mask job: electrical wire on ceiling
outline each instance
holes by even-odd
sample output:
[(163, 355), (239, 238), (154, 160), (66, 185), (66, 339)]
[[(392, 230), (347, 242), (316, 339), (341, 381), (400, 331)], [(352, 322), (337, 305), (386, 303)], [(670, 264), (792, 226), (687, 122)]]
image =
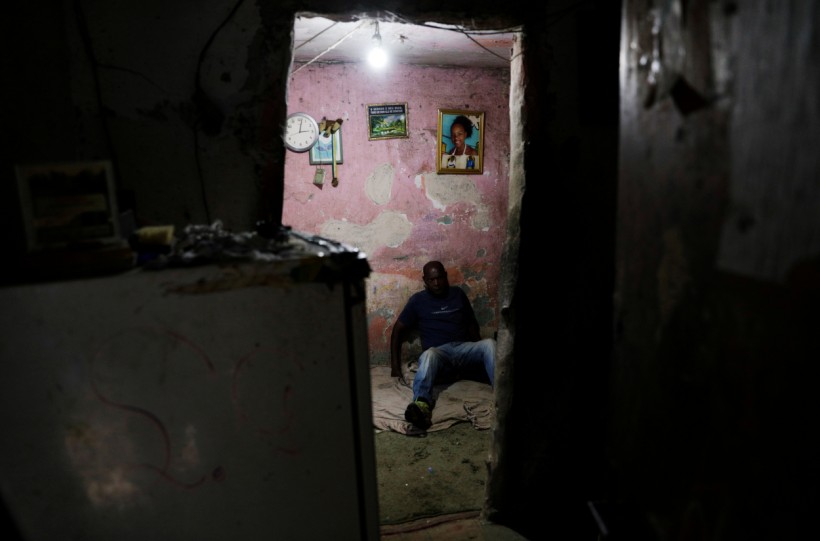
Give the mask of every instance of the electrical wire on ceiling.
[(496, 53), (483, 45), (471, 36), (473, 35), (478, 35), (483, 36), (487, 35), (504, 34), (520, 31), (519, 27), (502, 30), (482, 31), (468, 31), (458, 27), (450, 27), (438, 26), (430, 24), (422, 24), (423, 27), (441, 30), (445, 30), (461, 34), (469, 39), (478, 46), (486, 51), (490, 54), (505, 61), (510, 61), (510, 58), (506, 58)]
[[(464, 26), (441, 25), (435, 24), (425, 23), (417, 25), (433, 29), (446, 30), (463, 34), (477, 45), (491, 54), (506, 61), (512, 61), (513, 58), (504, 58), (481, 44), (476, 40), (471, 37), (477, 35), (483, 36), (497, 34), (517, 33), (522, 31), (522, 27), (518, 26), (486, 31), (482, 30), (465, 30)], [(564, 18), (592, 0), (580, 0), (564, 8), (546, 14), (547, 26), (553, 26), (559, 22)], [(398, 21), (404, 24), (417, 24), (391, 12), (385, 12), (392, 17), (394, 21)]]
[[(296, 73), (308, 65), (314, 62), (335, 48), (364, 26), (365, 21), (361, 21), (355, 28), (346, 34), (326, 49), (307, 62), (291, 72), (291, 76)], [(327, 29), (326, 29), (310, 39), (304, 42), (305, 43), (309, 42)], [(335, 22), (331, 27), (335, 26)]]
[(512, 32), (516, 32), (520, 31), (520, 27), (513, 27), (504, 29), (486, 30), (474, 30), (470, 31), (466, 30), (462, 27), (449, 25), (440, 25), (427, 23), (421, 24), (415, 23), (391, 12), (387, 12), (394, 20), (406, 24), (439, 30), (445, 30), (462, 34), (464, 35), (474, 43), (492, 55), (504, 61), (510, 61), (510, 58), (506, 58), (496, 53), (483, 45), (471, 37), (473, 35), (482, 35), (507, 34)]
[(330, 25), (325, 28), (310, 38), (304, 41), (300, 44), (298, 46), (294, 47), (294, 51), (297, 50), (306, 45), (334, 27), (339, 24), (339, 21), (335, 21)]
[[(382, 20), (386, 22), (394, 22), (440, 30), (445, 30), (462, 34), (488, 53), (507, 62), (512, 61), (514, 58), (505, 58), (478, 42), (473, 36), (486, 36), (500, 34), (518, 33), (522, 31), (522, 27), (518, 26), (491, 30), (467, 30), (464, 25), (449, 25), (432, 23), (416, 23), (390, 11), (380, 12), (376, 20)], [(547, 14), (548, 25), (552, 26), (568, 15), (589, 2), (591, 0), (580, 0), (564, 8)], [(306, 66), (314, 62), (332, 50), (358, 30), (360, 29), (367, 19), (363, 19), (359, 25), (328, 48), (292, 72), (294, 74)], [(293, 49), (296, 50), (315, 39), (338, 23), (334, 23)]]
[[(381, 11), (376, 15), (362, 15), (359, 24), (349, 33), (345, 35), (326, 49), (291, 72), (291, 76), (308, 65), (314, 62), (334, 49), (358, 30), (365, 24), (373, 21), (400, 24), (437, 30), (445, 30), (462, 34), (479, 47), (488, 53), (505, 62), (511, 62), (510, 56), (502, 56), (473, 38), (472, 36), (486, 36), (516, 33), (522, 31), (520, 26), (502, 29), (484, 30), (468, 30), (463, 26), (444, 25), (440, 26), (435, 23), (416, 23), (389, 11)], [(299, 49), (310, 43), (323, 34), (337, 25), (340, 21), (336, 21), (294, 47), (294, 53)], [(403, 44), (406, 37), (400, 35)]]

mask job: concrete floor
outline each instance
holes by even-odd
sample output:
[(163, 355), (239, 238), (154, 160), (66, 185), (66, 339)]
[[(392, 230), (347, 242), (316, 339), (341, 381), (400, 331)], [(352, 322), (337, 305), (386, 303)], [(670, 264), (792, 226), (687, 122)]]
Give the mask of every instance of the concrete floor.
[(528, 541), (524, 537), (506, 527), (494, 524), (488, 524), (481, 520), (478, 512), (469, 512), (428, 518), (406, 523), (381, 526), (381, 541), (514, 541)]

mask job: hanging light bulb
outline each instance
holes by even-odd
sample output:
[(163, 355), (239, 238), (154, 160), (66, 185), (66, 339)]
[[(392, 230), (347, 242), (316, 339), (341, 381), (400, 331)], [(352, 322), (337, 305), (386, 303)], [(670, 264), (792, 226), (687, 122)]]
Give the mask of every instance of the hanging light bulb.
[(387, 63), (387, 55), (383, 47), (382, 48), (381, 36), (379, 32), (379, 25), (378, 21), (374, 21), (375, 27), (375, 32), (372, 38), (373, 45), (368, 54), (368, 63), (375, 68), (383, 68)]

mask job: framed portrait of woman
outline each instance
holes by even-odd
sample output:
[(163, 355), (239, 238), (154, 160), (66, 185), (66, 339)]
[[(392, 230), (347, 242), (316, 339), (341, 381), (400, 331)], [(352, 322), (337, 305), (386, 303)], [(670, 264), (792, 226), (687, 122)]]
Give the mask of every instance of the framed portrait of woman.
[(485, 124), (483, 112), (454, 109), (439, 109), (438, 115), (437, 173), (442, 174), (479, 174), (483, 173), (484, 137)]

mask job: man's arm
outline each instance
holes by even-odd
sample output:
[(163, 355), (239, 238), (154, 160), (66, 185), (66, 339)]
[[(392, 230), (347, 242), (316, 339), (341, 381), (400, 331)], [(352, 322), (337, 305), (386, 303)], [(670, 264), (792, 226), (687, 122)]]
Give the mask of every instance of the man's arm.
[(401, 348), (409, 328), (397, 319), (393, 327), (391, 334), (390, 346), (391, 358), (391, 377), (402, 377), (403, 373), (401, 367)]
[(481, 327), (478, 326), (478, 322), (474, 318), (473, 321), (467, 329), (470, 338), (470, 342), (478, 342), (481, 338)]
[(480, 327), (469, 299), (465, 292), (464, 297), (464, 303), (465, 309), (464, 313), (467, 329), (468, 340), (474, 342), (481, 340)]
[(474, 316), (471, 321), (468, 325), (468, 332), (469, 340), (473, 342), (480, 341), (481, 339), (480, 330), (480, 326)]

